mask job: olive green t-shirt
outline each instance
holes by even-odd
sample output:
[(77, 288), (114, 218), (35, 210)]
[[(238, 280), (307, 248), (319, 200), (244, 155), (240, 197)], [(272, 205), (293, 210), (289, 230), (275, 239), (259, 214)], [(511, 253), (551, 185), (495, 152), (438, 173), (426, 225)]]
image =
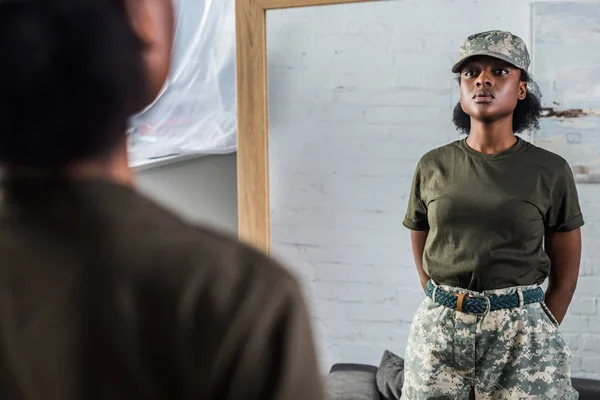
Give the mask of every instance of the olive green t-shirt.
[(0, 400), (132, 400), (136, 399), (159, 400), (320, 400), (324, 397), (309, 310), (297, 278), (284, 267), (255, 249), (210, 228), (190, 223), (133, 188), (105, 180), (23, 178), (0, 181)]
[(584, 224), (572, 171), (567, 162), (557, 155), (518, 138), (517, 143), (506, 151), (491, 155), (478, 152), (468, 146), (464, 138), (426, 153), (418, 163), (412, 185), (404, 226), (412, 230), (429, 230), (423, 257), (423, 269), (436, 283), (480, 291), (522, 285), (541, 284), (548, 276), (551, 262), (543, 248), (544, 236), (548, 233), (572, 231)]

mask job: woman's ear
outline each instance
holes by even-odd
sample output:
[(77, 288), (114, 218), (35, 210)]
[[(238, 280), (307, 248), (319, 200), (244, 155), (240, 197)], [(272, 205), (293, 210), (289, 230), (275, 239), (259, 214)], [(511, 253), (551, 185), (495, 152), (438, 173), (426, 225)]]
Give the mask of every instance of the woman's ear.
[(519, 88), (518, 95), (519, 100), (523, 100), (526, 98), (527, 94), (527, 82), (522, 82), (522, 80), (519, 84)]
[(146, 0), (123, 0), (128, 20), (133, 31), (143, 44), (145, 47), (153, 45), (152, 44), (154, 37), (152, 22), (148, 9)]
[(148, 76), (151, 101), (157, 96), (167, 80), (170, 68), (174, 37), (174, 13), (172, 0), (124, 0), (126, 12), (132, 29), (142, 43), (144, 60)]

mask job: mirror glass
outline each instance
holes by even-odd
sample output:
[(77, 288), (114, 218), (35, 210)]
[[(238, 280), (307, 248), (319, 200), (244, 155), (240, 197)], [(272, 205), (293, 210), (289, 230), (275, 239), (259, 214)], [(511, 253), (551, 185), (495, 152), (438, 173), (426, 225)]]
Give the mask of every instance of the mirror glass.
[(471, 34), (496, 29), (510, 31), (524, 40), (532, 57), (531, 75), (543, 93), (544, 114), (537, 133), (527, 131), (519, 135), (522, 139), (555, 152), (568, 160), (575, 174), (581, 207), (587, 225), (582, 228), (583, 250), (578, 287), (560, 329), (573, 354), (572, 375), (600, 379), (600, 184), (600, 52), (594, 50), (600, 47), (600, 3), (537, 3), (515, 0), (499, 3), (470, 0), (412, 0), (332, 5), (268, 11), (267, 16), (271, 238), (272, 255), (286, 263), (302, 281), (311, 309), (324, 374), (336, 363), (362, 363), (378, 366), (385, 349), (404, 357), (411, 322), (424, 296), (411, 250), (410, 231), (403, 226), (414, 172), (419, 160), (427, 151), (467, 137), (456, 129), (451, 116), (459, 98), (459, 85), (451, 66), (457, 61), (461, 44)]

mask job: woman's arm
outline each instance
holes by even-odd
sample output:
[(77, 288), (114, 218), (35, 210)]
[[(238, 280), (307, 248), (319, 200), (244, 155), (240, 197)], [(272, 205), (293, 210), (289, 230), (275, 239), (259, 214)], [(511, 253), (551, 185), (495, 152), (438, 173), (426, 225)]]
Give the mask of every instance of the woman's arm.
[(422, 263), (425, 245), (429, 231), (428, 230), (420, 231), (411, 230), (411, 235), (410, 233), (413, 255), (414, 259), (423, 289), (426, 292), (426, 285), (430, 278), (423, 269)]
[(579, 273), (581, 253), (581, 230), (579, 228), (568, 232), (560, 232), (547, 235), (545, 241), (545, 250), (551, 261), (551, 267), (548, 287), (545, 298), (546, 304), (560, 325), (566, 314), (576, 288)]

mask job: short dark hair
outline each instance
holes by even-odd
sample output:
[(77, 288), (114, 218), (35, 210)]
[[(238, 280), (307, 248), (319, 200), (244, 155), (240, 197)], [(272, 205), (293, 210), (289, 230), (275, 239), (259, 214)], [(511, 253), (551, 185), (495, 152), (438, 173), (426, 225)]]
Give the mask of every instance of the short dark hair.
[(114, 149), (119, 140), (124, 139), (129, 118), (143, 107), (147, 96), (147, 83), (143, 58), (143, 46), (129, 25), (121, 0), (14, 0), (0, 5), (0, 54), (2, 58), (0, 65), (0, 162), (6, 166), (61, 169), (75, 162), (102, 159)]
[[(513, 114), (513, 133), (519, 133), (532, 129), (539, 130), (539, 121), (542, 112), (541, 95), (538, 90), (532, 90), (533, 87), (537, 87), (529, 74), (525, 71), (521, 69), (521, 81), (528, 83), (528, 88), (527, 95), (524, 100), (519, 100)], [(470, 131), (471, 125), (470, 116), (463, 111), (459, 102), (453, 109), (453, 121), (458, 131), (460, 131), (468, 135)], [(460, 83), (460, 75), (458, 75), (456, 80)]]

